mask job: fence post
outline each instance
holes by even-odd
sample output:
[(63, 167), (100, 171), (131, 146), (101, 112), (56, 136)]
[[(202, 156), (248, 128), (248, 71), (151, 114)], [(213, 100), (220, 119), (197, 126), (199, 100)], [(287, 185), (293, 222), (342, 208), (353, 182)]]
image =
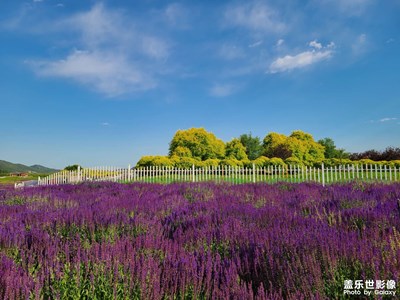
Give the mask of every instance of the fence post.
[(192, 168), (192, 182), (195, 182), (195, 166), (193, 163)]
[(252, 166), (253, 170), (253, 177), (252, 180), (254, 184), (256, 182), (255, 175), (255, 166), (254, 162)]
[(321, 166), (322, 172), (322, 185), (324, 188), (325, 184), (325, 179), (324, 168), (324, 164), (323, 162)]
[(80, 174), (81, 170), (80, 166), (78, 166), (77, 175), (77, 180), (78, 182), (77, 183), (81, 182), (80, 181)]
[(128, 168), (128, 177), (127, 175), (128, 179), (128, 183), (131, 179), (131, 171), (130, 173), (131, 169), (131, 165), (129, 163)]

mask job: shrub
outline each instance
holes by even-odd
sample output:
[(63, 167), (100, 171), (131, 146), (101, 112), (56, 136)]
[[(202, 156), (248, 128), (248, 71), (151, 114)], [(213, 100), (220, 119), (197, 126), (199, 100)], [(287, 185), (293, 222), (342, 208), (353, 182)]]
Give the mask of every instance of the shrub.
[(140, 168), (153, 166), (164, 167), (173, 167), (174, 165), (174, 163), (169, 157), (165, 156), (144, 156), (137, 162), (136, 167), (136, 168)]
[(206, 160), (201, 162), (201, 164), (205, 167), (216, 167), (220, 164), (220, 160), (218, 159), (208, 159)]
[(274, 157), (270, 159), (269, 160), (267, 163), (267, 167), (268, 165), (275, 166), (286, 166), (285, 162), (280, 158)]
[(177, 168), (185, 169), (189, 169), (192, 168), (193, 165), (198, 166), (201, 161), (195, 159), (190, 157), (181, 157), (175, 156), (171, 159), (173, 159), (174, 165)]
[(400, 160), (392, 160), (394, 161), (390, 161), (389, 164), (389, 165), (393, 167), (400, 168)]
[(234, 158), (228, 158), (221, 160), (220, 165), (223, 166), (241, 167), (243, 167), (243, 162)]
[(297, 166), (298, 165), (302, 165), (302, 161), (296, 157), (290, 157), (286, 159), (285, 160), (284, 162), (288, 165), (293, 165)]
[(252, 165), (253, 164), (257, 167), (261, 168), (267, 166), (270, 159), (264, 156), (261, 156), (256, 159), (252, 161)]

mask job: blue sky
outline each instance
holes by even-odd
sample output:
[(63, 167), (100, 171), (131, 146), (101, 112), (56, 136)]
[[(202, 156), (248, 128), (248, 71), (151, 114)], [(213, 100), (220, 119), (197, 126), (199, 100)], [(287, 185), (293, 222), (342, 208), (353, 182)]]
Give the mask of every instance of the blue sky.
[(358, 0), (260, 1), (117, 1), (36, 0), (32, 1), (0, 1), (0, 159), (27, 164), (40, 164), (59, 168), (76, 163), (86, 166), (109, 165), (119, 166), (134, 165), (142, 155), (167, 155), (169, 142), (177, 129), (204, 127), (226, 142), (248, 132), (262, 138), (271, 131), (287, 134), (298, 129), (311, 133), (315, 139), (331, 137), (339, 147), (351, 152), (400, 146), (400, 0)]

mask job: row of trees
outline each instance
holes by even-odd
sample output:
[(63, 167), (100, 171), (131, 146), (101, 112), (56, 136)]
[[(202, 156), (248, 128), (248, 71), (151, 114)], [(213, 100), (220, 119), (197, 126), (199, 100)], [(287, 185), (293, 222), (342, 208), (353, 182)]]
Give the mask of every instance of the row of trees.
[[(354, 158), (342, 149), (337, 149), (334, 142), (331, 138), (327, 138), (317, 141), (315, 141), (312, 135), (299, 130), (294, 131), (288, 136), (274, 132), (268, 133), (262, 141), (258, 137), (254, 137), (250, 134), (244, 134), (226, 143), (219, 139), (212, 133), (207, 131), (203, 128), (193, 128), (186, 130), (178, 130), (171, 141), (169, 147), (169, 152), (168, 156), (144, 156), (137, 162), (137, 167), (154, 166), (189, 168), (193, 165), (200, 167), (224, 165), (237, 166), (250, 166), (253, 164), (260, 167), (271, 165), (283, 165), (287, 164), (296, 165), (318, 166), (324, 163), (327, 167), (342, 164), (355, 163), (349, 159)], [(361, 156), (356, 158), (361, 163), (376, 163), (369, 158)], [(393, 164), (400, 164), (400, 161), (394, 161)], [(396, 152), (399, 148), (391, 148)]]
[(376, 161), (387, 161), (400, 160), (400, 147), (396, 148), (392, 147), (387, 147), (384, 151), (370, 150), (364, 152), (358, 153), (354, 153), (349, 156), (349, 158), (353, 160), (368, 159)]

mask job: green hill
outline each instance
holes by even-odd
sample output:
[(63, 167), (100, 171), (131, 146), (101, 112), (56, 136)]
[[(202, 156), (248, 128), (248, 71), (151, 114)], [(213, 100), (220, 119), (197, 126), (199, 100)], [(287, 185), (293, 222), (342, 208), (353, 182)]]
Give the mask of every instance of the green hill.
[(48, 168), (40, 165), (36, 165), (28, 166), (21, 164), (16, 164), (2, 160), (0, 160), (0, 174), (6, 175), (10, 173), (17, 172), (29, 172), (33, 173), (44, 174), (53, 173), (59, 171), (56, 169)]

